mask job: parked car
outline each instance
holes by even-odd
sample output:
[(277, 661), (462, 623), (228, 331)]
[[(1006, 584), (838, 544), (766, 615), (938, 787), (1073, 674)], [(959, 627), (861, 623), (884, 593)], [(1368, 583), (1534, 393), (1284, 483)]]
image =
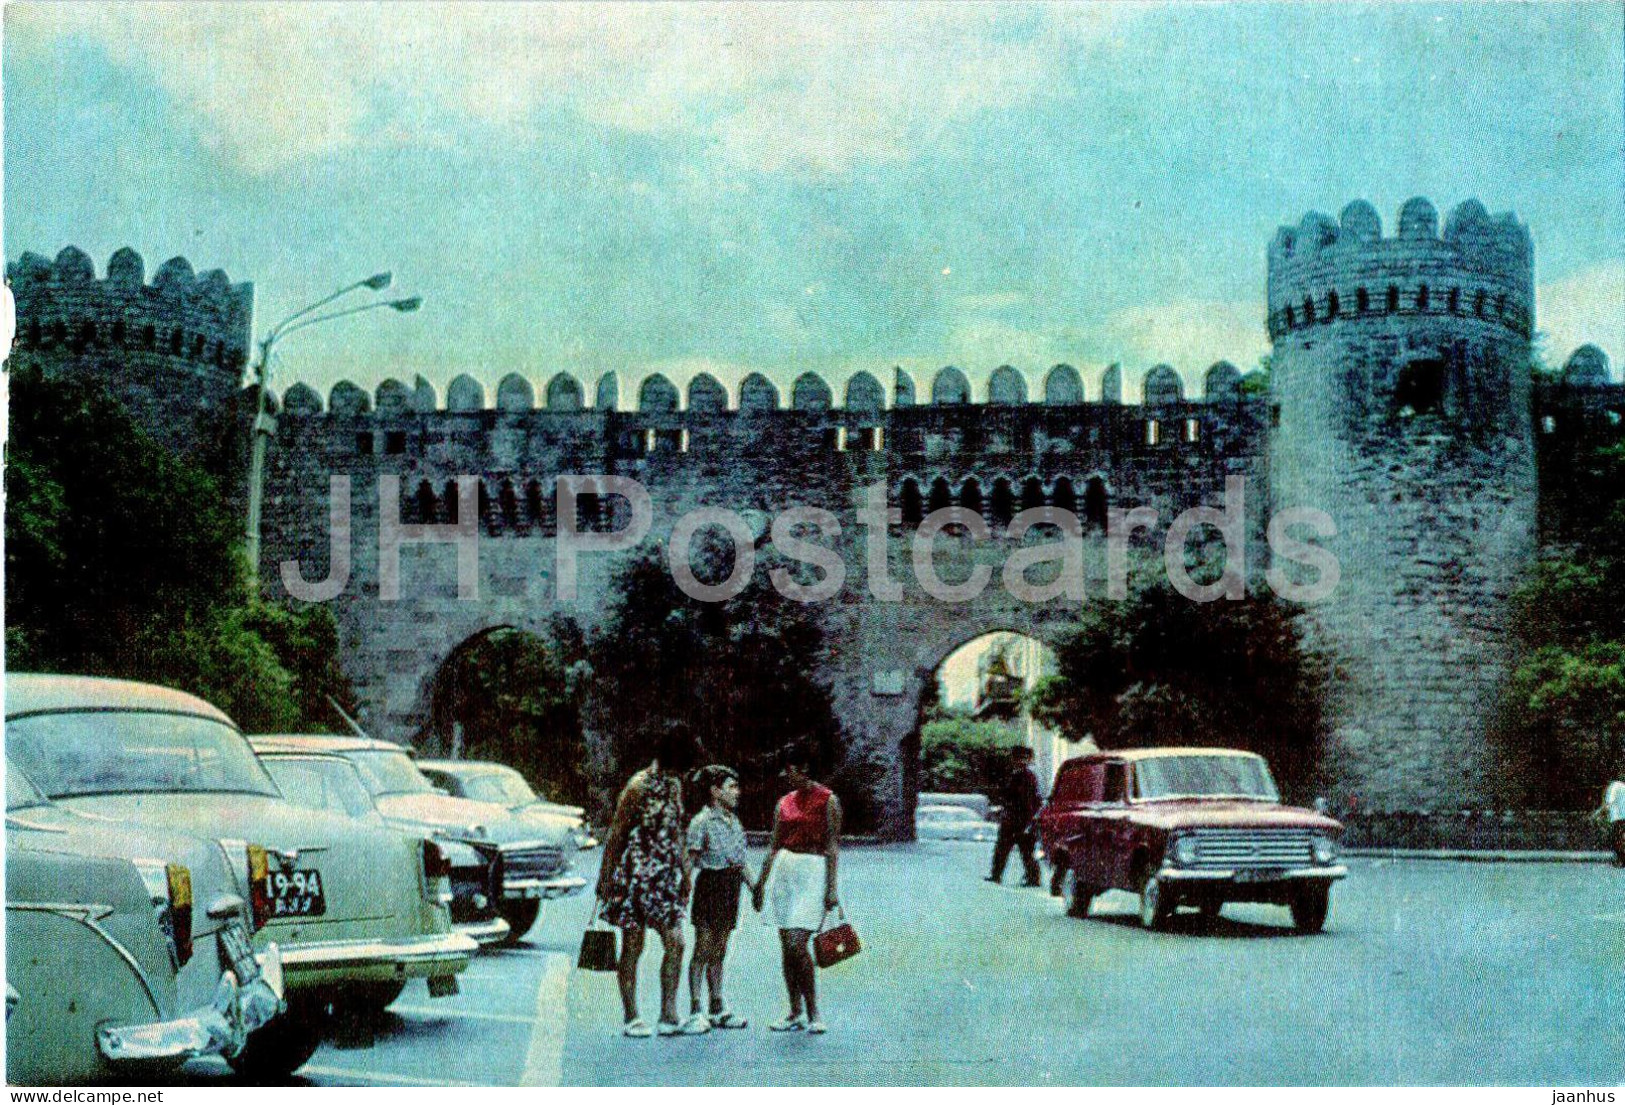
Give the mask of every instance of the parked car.
[(450, 930), (444, 857), (433, 843), (410, 844), (397, 832), (293, 805), (285, 800), (228, 716), (192, 695), (145, 684), (78, 676), (12, 673), (6, 678), (6, 752), (48, 798), (75, 812), (187, 831), (219, 841), (260, 928), (254, 939), (260, 954), (279, 944), (288, 1011), (254, 1033), (232, 1064), (250, 1077), (280, 1076), (300, 1067), (320, 1044), (333, 1009), (383, 1007), (411, 977), (427, 977), (433, 996), (456, 992), (456, 977), (477, 950), (476, 942)]
[(586, 825), (584, 807), (553, 802), (538, 796), (524, 776), (514, 768), (496, 762), (461, 760), (420, 760), (417, 765), (435, 785), (452, 796), (500, 804), (519, 816), (539, 814), (551, 817), (559, 816), (575, 819), (578, 849), (591, 849), (600, 843)]
[[(388, 824), (369, 794), (357, 768), (343, 756), (311, 751), (265, 751), (256, 753), (283, 794), (295, 804), (321, 809), (381, 825)], [(506, 941), (511, 928), (497, 911), (502, 897), (501, 853), (493, 844), (474, 845), (440, 837), (436, 842), (448, 865), (452, 897), (450, 907), (453, 928), (484, 946)]]
[[(6, 764), (6, 846), (9, 858), (7, 901), (30, 915), (18, 921), (9, 947), (33, 976), (18, 996), (29, 995), (32, 1016), (54, 1008), (62, 995), (49, 993), (61, 976), (37, 971), (61, 953), (46, 944), (17, 941), (61, 926), (31, 914), (68, 910), (67, 916), (94, 929), (91, 919), (56, 898), (49, 882), (38, 882), (33, 875), (58, 871), (60, 855), (121, 860), (131, 863), (147, 888), (151, 912), (167, 943), (176, 1005), (140, 1013), (162, 1016), (157, 1023), (119, 1025), (120, 1018), (106, 1017), (103, 1031), (81, 1032), (73, 1024), (83, 1000), (70, 999), (57, 1030), (31, 1021), (10, 1044), (11, 1068), (43, 1072), (47, 1081), (62, 1077), (52, 1063), (66, 1062), (68, 1071), (83, 1072), (96, 1067), (95, 1053), (108, 1063), (180, 1061), (214, 1053), (231, 1059), (241, 1052), (250, 1033), (267, 1025), (282, 1009), (282, 975), (279, 948), (268, 945), (263, 968), (254, 955), (251, 914), (218, 844), (181, 833), (73, 813), (50, 804), (15, 764)], [(64, 1048), (84, 1052), (64, 1058), (57, 1053)], [(51, 857), (39, 863), (23, 860), (36, 855)]]
[(1132, 890), (1140, 896), (1140, 919), (1147, 928), (1162, 927), (1180, 906), (1195, 906), (1207, 923), (1215, 919), (1226, 902), (1261, 902), (1287, 905), (1300, 932), (1319, 932), (1327, 917), (1332, 883), (1347, 876), (1346, 868), (1337, 861), (1342, 824), (1313, 810), (1283, 805), (1266, 761), (1251, 752), (1211, 748), (1162, 748), (1093, 753), (1066, 761), (1058, 771), (1052, 795), (1039, 816), (1040, 836), (1058, 875), (1070, 884), (1069, 913), (1085, 917), (1094, 896), (1113, 888)]
[(536, 923), (543, 901), (582, 892), (587, 881), (571, 873), (576, 852), (575, 819), (541, 814), (519, 817), (500, 804), (453, 797), (442, 792), (423, 774), (408, 749), (390, 742), (360, 736), (286, 735), (253, 736), (252, 743), (259, 752), (320, 751), (341, 755), (355, 765), (380, 812), (393, 826), (475, 844), (495, 844), (502, 855), (503, 897), (499, 910), (510, 927), (509, 942), (517, 942)]
[(916, 807), (915, 824), (917, 838), (923, 840), (989, 841), (996, 840), (999, 827), (997, 823), (981, 819), (973, 809), (956, 805), (922, 805)]
[(971, 809), (980, 819), (993, 820), (997, 812), (986, 795), (977, 793), (929, 792), (920, 792), (917, 796), (917, 806), (955, 806)]

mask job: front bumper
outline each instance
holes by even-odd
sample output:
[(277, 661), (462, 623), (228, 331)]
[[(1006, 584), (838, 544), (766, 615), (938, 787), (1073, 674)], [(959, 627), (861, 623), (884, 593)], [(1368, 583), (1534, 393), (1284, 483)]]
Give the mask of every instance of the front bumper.
[(508, 879), (504, 881), (503, 893), (504, 899), (540, 899), (549, 900), (578, 894), (587, 886), (586, 880), (582, 877), (561, 875), (545, 878)]
[(283, 1009), (284, 978), (282, 957), (278, 945), (272, 942), (258, 957), (260, 973), (246, 984), (240, 984), (235, 972), (227, 968), (223, 973), (210, 1004), (178, 1018), (147, 1024), (100, 1028), (97, 1038), (100, 1051), (108, 1061), (119, 1062), (181, 1059), (218, 1054), (230, 1059), (242, 1051), (250, 1034), (265, 1025)]
[(1316, 881), (1329, 882), (1345, 878), (1348, 873), (1346, 866), (1338, 864), (1323, 866), (1256, 869), (1241, 868), (1223, 869), (1198, 869), (1163, 867), (1156, 875), (1164, 883), (1190, 887), (1263, 886)]
[(328, 983), (381, 982), (423, 977), (441, 977), (461, 972), (480, 948), (475, 940), (461, 932), (452, 932), (398, 940), (352, 940), (303, 943), (281, 951), (281, 961), (290, 987), (295, 989)]
[(481, 947), (499, 943), (508, 937), (511, 929), (506, 920), (500, 917), (457, 924), (453, 926), (455, 932), (468, 937), (473, 940)]

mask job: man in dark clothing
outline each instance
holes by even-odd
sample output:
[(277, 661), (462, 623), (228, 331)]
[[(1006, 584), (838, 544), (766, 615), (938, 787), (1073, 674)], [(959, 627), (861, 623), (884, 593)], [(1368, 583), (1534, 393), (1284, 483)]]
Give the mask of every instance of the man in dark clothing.
[(1032, 769), (1033, 750), (1022, 745), (1012, 750), (1013, 768), (1002, 795), (1003, 806), (1000, 827), (993, 855), (992, 870), (986, 881), (1000, 883), (1012, 848), (1018, 848), (1025, 874), (1023, 885), (1033, 887), (1040, 886), (1040, 869), (1034, 855), (1035, 841), (1035, 818), (1042, 804), (1037, 777)]

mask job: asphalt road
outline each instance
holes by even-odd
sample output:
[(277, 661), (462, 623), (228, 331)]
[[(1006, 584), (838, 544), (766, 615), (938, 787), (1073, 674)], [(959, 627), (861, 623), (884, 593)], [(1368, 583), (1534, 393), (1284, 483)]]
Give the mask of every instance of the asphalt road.
[[(1182, 920), (1167, 934), (1141, 930), (1131, 895), (1115, 893), (1097, 899), (1089, 921), (1074, 920), (1044, 892), (984, 884), (987, 845), (932, 843), (847, 851), (841, 895), (866, 944), (860, 957), (821, 974), (821, 1001), (831, 1031), (823, 1037), (771, 1035), (764, 1026), (784, 1013), (775, 937), (747, 908), (729, 954), (728, 990), (732, 1007), (751, 1018), (749, 1030), (689, 1038), (625, 1040), (612, 977), (573, 971), (574, 951), (591, 904), (582, 898), (555, 904), (521, 949), (481, 956), (463, 977), (462, 995), (431, 1001), (415, 982), (375, 1029), (371, 1048), (325, 1045), (302, 1074), (309, 1083), (364, 1085), (550, 1084), (599, 1085), (1169, 1084), (1173, 1085), (1396, 1084), (1617, 1085), (1625, 1074), (1625, 871), (1598, 864), (1355, 860), (1335, 895), (1326, 932), (1309, 938), (1293, 934), (1284, 908), (1232, 905), (1207, 935)], [(644, 962), (642, 1004), (650, 1021), (657, 1010), (658, 941), (652, 941)], [(195, 1065), (197, 1082), (226, 1079), (220, 1069)]]

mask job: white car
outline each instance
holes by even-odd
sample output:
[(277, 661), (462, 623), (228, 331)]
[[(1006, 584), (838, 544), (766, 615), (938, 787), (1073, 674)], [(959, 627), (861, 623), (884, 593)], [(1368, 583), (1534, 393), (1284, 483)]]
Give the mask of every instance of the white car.
[(983, 819), (973, 810), (963, 806), (937, 805), (923, 805), (916, 808), (915, 822), (917, 838), (923, 840), (990, 841), (996, 840), (999, 828), (997, 823)]

